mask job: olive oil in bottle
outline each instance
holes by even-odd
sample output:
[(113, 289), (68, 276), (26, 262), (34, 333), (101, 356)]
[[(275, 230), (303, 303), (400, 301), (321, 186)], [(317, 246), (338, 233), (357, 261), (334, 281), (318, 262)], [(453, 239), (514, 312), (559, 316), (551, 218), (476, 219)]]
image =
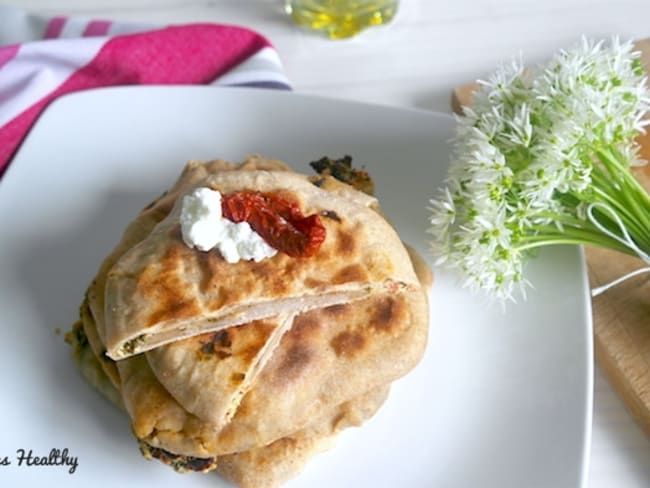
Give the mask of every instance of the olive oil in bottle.
[(385, 24), (391, 21), (396, 13), (399, 0), (286, 0), (285, 7), (287, 12), (297, 24), (321, 31), (332, 39), (339, 39), (351, 37), (368, 27)]

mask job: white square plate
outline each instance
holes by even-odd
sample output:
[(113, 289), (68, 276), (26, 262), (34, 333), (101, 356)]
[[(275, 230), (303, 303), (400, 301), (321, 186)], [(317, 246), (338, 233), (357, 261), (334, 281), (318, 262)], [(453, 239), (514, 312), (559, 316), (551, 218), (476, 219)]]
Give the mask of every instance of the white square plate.
[[(140, 456), (126, 417), (80, 379), (57, 327), (68, 331), (86, 287), (102, 259), (119, 238), (127, 221), (174, 180), (187, 159), (223, 158), (237, 161), (254, 152), (285, 160), (299, 171), (310, 172), (308, 162), (326, 155), (337, 158), (349, 153), (373, 175), (381, 203), (403, 238), (427, 257), (427, 202), (445, 177), (453, 119), (448, 115), (347, 102), (273, 91), (206, 87), (135, 87), (95, 90), (61, 98), (46, 110), (21, 148), (0, 185), (0, 221), (2, 232), (0, 251), (0, 320), (5, 344), (0, 354), (3, 400), (0, 406), (0, 484), (7, 486), (49, 485), (84, 486), (228, 486), (215, 475), (177, 475), (159, 462), (147, 462)], [(527, 267), (527, 276), (535, 285), (527, 301), (507, 308), (487, 307), (482, 300), (459, 288), (454, 278), (438, 270), (431, 298), (431, 335), (425, 358), (411, 374), (396, 383), (386, 404), (364, 427), (345, 432), (334, 449), (311, 460), (303, 474), (286, 486), (296, 487), (577, 487), (585, 484), (591, 421), (592, 383), (591, 316), (582, 253), (574, 246), (547, 248)], [(34, 456), (47, 456), (52, 449), (65, 449), (79, 460), (76, 471), (69, 475), (67, 467), (18, 465), (17, 449), (32, 450)]]

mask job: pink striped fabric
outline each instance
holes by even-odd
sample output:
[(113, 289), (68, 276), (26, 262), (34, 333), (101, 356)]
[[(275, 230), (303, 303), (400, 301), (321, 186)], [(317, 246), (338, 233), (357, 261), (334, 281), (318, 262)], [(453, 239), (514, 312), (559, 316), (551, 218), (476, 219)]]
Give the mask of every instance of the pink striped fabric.
[(5, 46), (0, 47), (0, 69), (6, 63), (12, 59), (17, 53), (19, 49), (18, 43), (13, 45)]
[[(289, 89), (279, 58), (267, 40), (256, 32), (240, 27), (211, 24), (194, 24), (161, 28), (139, 32), (144, 26), (117, 25), (107, 21), (83, 21), (61, 17), (55, 17), (40, 24), (44, 26), (40, 39), (25, 43), (0, 46), (0, 175), (6, 170), (11, 159), (38, 117), (51, 101), (62, 95), (93, 88), (121, 85), (156, 84), (204, 84), (260, 86)], [(137, 32), (110, 36), (111, 30), (122, 32)], [(8, 7), (0, 7), (0, 19)]]
[(44, 39), (50, 39), (59, 37), (65, 24), (66, 18), (58, 16), (51, 19), (48, 23), (45, 32), (43, 36)]
[(106, 21), (92, 21), (88, 23), (88, 24), (83, 33), (83, 36), (100, 36), (107, 35), (110, 26), (110, 22)]

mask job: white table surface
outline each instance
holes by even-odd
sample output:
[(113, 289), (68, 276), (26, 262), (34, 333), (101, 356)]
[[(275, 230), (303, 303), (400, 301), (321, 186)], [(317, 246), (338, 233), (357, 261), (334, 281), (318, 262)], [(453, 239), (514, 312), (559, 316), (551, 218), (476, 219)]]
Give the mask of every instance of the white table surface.
[[(391, 25), (371, 30), (352, 40), (333, 41), (308, 33), (292, 24), (283, 13), (281, 0), (0, 0), (0, 4), (12, 5), (43, 14), (79, 15), (88, 17), (167, 24), (200, 21), (222, 22), (247, 26), (267, 36), (278, 50), (294, 88), (298, 92), (377, 103), (448, 112), (451, 88), (490, 73), (497, 63), (522, 53), (528, 64), (543, 60), (558, 48), (570, 45), (583, 34), (594, 37), (607, 37), (616, 34), (626, 39), (650, 37), (650, 0), (454, 0), (446, 1), (420, 0), (403, 0), (397, 17)], [(600, 371), (596, 367), (594, 417), (588, 488), (650, 488), (650, 441), (634, 422)]]

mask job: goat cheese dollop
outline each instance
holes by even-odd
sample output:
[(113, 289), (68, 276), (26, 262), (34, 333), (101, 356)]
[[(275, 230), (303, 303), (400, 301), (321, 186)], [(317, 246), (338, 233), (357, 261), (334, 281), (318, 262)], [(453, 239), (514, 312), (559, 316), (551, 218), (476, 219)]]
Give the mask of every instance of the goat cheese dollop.
[(180, 221), (183, 240), (187, 246), (203, 251), (209, 251), (216, 248), (228, 263), (235, 263), (241, 260), (253, 260), (257, 262), (276, 254), (277, 250), (267, 244), (265, 240), (251, 228), (247, 222), (234, 223), (222, 216), (221, 196), (220, 192), (206, 187), (200, 187), (183, 197)]

